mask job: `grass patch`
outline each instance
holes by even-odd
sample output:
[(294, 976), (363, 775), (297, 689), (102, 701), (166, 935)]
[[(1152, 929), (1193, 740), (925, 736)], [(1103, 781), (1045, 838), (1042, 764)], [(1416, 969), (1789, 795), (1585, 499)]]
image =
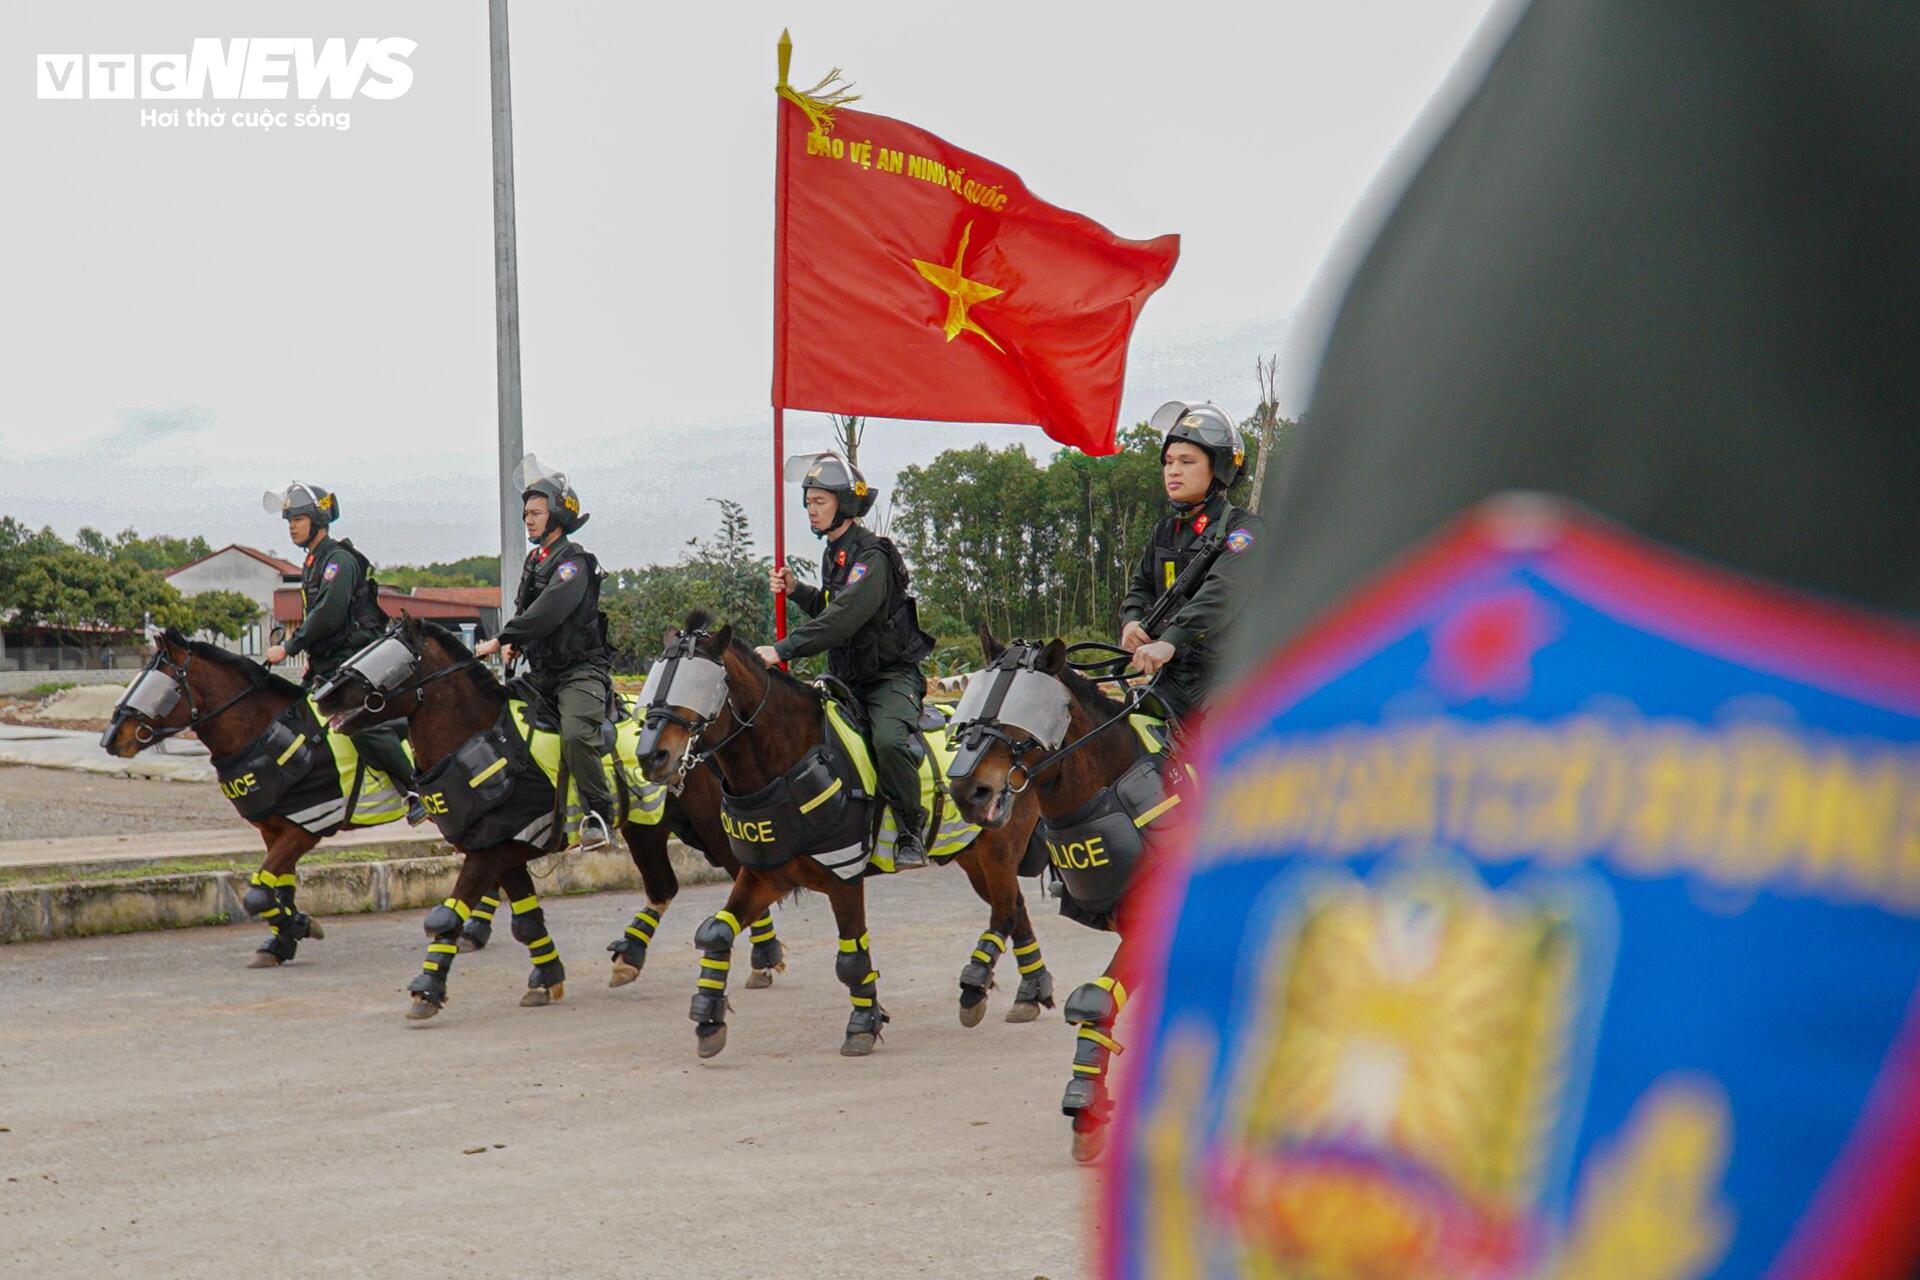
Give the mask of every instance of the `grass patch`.
[[(123, 881), (175, 875), (214, 872), (248, 874), (257, 869), (264, 855), (264, 848), (259, 856), (229, 856), (135, 862), (88, 870), (77, 877), (71, 867), (45, 866), (0, 871), (0, 887)], [(363, 846), (334, 850), (322, 847), (302, 857), (300, 868), (443, 856), (453, 852), (449, 847), (436, 842), (386, 846)]]
[(53, 694), (77, 687), (74, 682), (46, 682), (31, 687), (24, 691), (27, 696), (41, 696)]

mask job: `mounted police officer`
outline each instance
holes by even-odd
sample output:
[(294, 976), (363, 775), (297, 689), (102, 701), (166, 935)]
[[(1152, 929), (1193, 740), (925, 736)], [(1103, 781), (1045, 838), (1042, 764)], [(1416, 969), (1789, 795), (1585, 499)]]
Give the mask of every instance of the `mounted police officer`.
[(776, 644), (755, 650), (769, 665), (826, 652), (829, 672), (846, 684), (864, 705), (870, 728), (878, 790), (895, 815), (898, 832), (893, 858), (898, 869), (928, 865), (922, 833), (928, 817), (920, 802), (918, 762), (909, 752), (925, 697), (925, 678), (919, 664), (933, 646), (919, 626), (904, 561), (890, 540), (876, 535), (857, 522), (872, 508), (877, 495), (859, 472), (832, 452), (794, 461), (804, 464), (803, 495), (811, 531), (826, 541), (820, 589), (796, 583), (788, 566), (775, 567), (769, 577), (772, 590), (785, 593), (810, 617)]
[(1249, 552), (1264, 531), (1259, 517), (1228, 502), (1226, 491), (1239, 476), (1245, 458), (1242, 437), (1230, 418), (1212, 403), (1192, 404), (1174, 401), (1156, 410), (1150, 424), (1163, 435), (1161, 464), (1164, 488), (1174, 509), (1157, 524), (1135, 570), (1121, 610), (1120, 646), (1132, 654), (1131, 666), (1146, 674), (1160, 673), (1154, 694), (1175, 723), (1205, 705), (1219, 648), (1254, 587)]
[[(286, 520), (291, 541), (307, 552), (302, 568), (303, 619), (283, 643), (271, 645), (263, 657), (272, 666), (303, 652), (308, 656), (304, 684), (312, 688), (357, 652), (380, 637), (389, 620), (379, 606), (371, 562), (348, 540), (333, 540), (329, 529), (341, 512), (337, 495), (317, 485), (293, 482), (283, 490), (264, 494), (263, 505)], [(413, 766), (395, 730), (382, 726), (351, 735), (355, 749), (364, 761), (388, 775), (395, 787), (409, 796), (408, 823), (418, 826), (428, 816), (415, 790)]]
[(608, 843), (615, 822), (614, 798), (601, 762), (602, 727), (611, 705), (611, 652), (599, 600), (603, 572), (594, 556), (571, 539), (589, 518), (566, 474), (545, 469), (533, 454), (527, 454), (518, 469), (525, 528), (533, 548), (525, 562), (515, 601), (515, 615), (496, 637), (476, 645), (475, 656), (486, 657), (498, 651), (509, 662), (516, 652), (527, 660), (533, 687), (552, 700), (559, 714), (564, 759), (585, 811), (580, 830), (582, 848), (598, 848)]

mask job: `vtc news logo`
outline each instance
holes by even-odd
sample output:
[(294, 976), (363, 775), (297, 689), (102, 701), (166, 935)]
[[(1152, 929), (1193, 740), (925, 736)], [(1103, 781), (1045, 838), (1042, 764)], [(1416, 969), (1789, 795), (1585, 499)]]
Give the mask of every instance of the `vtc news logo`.
[(405, 37), (356, 38), (350, 44), (345, 38), (241, 37), (229, 39), (197, 37), (185, 53), (41, 53), (36, 56), (37, 96), (42, 99), (283, 100), (348, 99), (357, 96), (387, 101), (405, 95), (413, 84), (413, 70), (406, 62), (418, 43)]

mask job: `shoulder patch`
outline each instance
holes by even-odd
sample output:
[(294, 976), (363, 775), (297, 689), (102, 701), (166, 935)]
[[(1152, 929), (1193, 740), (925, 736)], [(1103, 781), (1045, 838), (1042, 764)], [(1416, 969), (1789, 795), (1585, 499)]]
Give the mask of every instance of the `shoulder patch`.
[(569, 581), (580, 571), (577, 563), (570, 561), (561, 565), (557, 570), (557, 577), (562, 581)]
[(336, 577), (340, 567), (338, 561), (330, 561), (323, 569), (322, 577), (323, 581), (330, 581)]
[(848, 586), (857, 583), (863, 579), (868, 573), (868, 566), (863, 562), (855, 564), (848, 574)]
[(1253, 531), (1243, 527), (1234, 530), (1229, 533), (1225, 541), (1226, 549), (1237, 555), (1245, 552), (1255, 542)]

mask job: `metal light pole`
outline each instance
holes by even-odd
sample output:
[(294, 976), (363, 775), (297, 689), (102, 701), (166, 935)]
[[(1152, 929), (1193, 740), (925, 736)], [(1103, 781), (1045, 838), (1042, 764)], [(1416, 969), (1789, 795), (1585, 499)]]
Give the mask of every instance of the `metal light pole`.
[(501, 624), (511, 617), (521, 558), (519, 553), (522, 536), (521, 505), (513, 483), (513, 471), (524, 455), (521, 386), (507, 0), (489, 0), (497, 369), (498, 471), (500, 514)]

